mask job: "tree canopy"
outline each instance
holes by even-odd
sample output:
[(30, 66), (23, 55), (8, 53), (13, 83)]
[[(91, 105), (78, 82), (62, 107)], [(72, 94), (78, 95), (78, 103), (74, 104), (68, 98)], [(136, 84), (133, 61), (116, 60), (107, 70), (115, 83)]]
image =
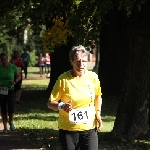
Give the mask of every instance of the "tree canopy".
[[(57, 0), (52, 1), (50, 0), (10, 0), (12, 1), (7, 0), (3, 0), (0, 4), (0, 12), (1, 14), (0, 19), (1, 23), (0, 28), (0, 44), (5, 43), (8, 37), (8, 34), (15, 36), (18, 28), (25, 28), (29, 22), (34, 34), (39, 35), (41, 30), (41, 25), (47, 25), (47, 30), (52, 27), (52, 20), (57, 16), (59, 16), (68, 19), (68, 30), (72, 31), (74, 35), (74, 42), (77, 44), (83, 44), (88, 45), (90, 39), (93, 39), (99, 37), (101, 25), (101, 23), (104, 19), (106, 14), (111, 12), (112, 9), (116, 8), (120, 10), (124, 14), (129, 16), (131, 13), (133, 8), (137, 7), (138, 10), (140, 10), (142, 4), (148, 0), (104, 0), (106, 1), (100, 0)], [(7, 32), (9, 29), (9, 33)]]

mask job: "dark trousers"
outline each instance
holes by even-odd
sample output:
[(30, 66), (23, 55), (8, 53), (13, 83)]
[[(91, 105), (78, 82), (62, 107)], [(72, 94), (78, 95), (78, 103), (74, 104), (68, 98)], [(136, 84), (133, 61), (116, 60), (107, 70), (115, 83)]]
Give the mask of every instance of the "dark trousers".
[(97, 130), (95, 129), (88, 130), (84, 131), (80, 131), (74, 132), (60, 129), (59, 132), (59, 139), (61, 144), (62, 150), (78, 150), (80, 147), (80, 150), (98, 150), (98, 139)]
[(9, 90), (8, 93), (8, 95), (1, 95), (0, 93), (0, 102), (1, 110), (1, 114), (5, 115), (8, 114), (13, 114), (14, 112), (14, 90)]
[(26, 79), (27, 76), (27, 72), (28, 64), (24, 64), (24, 68), (23, 68), (25, 76)]
[(20, 79), (14, 86), (14, 92), (19, 91), (17, 90), (21, 90), (22, 83), (22, 79)]

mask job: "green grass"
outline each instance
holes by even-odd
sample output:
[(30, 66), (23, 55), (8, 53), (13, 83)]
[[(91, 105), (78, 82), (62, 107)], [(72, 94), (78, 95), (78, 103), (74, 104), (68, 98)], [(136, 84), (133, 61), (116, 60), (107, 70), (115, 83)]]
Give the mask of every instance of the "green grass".
[(38, 74), (39, 72), (39, 67), (28, 67), (28, 73), (33, 75), (34, 74)]
[[(45, 88), (48, 86), (50, 79), (45, 77), (47, 76), (43, 75), (41, 78), (39, 72), (39, 67), (28, 67), (28, 76), (27, 80), (23, 80), (25, 79), (23, 77), (22, 88), (24, 89), (28, 89), (30, 88), (34, 89), (38, 88), (37, 89), (41, 87)], [(23, 75), (24, 77), (24, 73), (23, 71)]]
[(50, 79), (43, 79), (45, 80), (41, 79), (36, 80), (38, 79), (34, 80), (23, 80), (22, 85), (23, 87), (28, 86), (48, 86), (49, 80)]
[[(58, 112), (53, 111), (47, 108), (47, 102), (49, 98), (50, 93), (48, 91), (32, 89), (32, 90), (22, 90), (21, 104), (17, 105), (16, 103), (16, 111), (15, 115), (14, 122), (19, 133), (20, 133), (28, 140), (37, 146), (37, 147), (42, 148), (45, 150), (60, 150), (60, 145), (58, 139)], [(99, 136), (99, 150), (149, 150), (150, 148), (150, 142), (145, 140), (141, 140), (137, 141), (133, 144), (123, 141), (118, 141), (114, 139), (112, 139), (109, 135), (113, 128), (116, 114), (117, 106), (119, 99), (119, 97), (115, 96), (108, 96), (103, 98), (102, 112), (103, 128), (98, 134)], [(30, 80), (23, 80), (23, 85), (37, 85), (35, 86), (41, 85), (42, 81), (43, 85), (47, 86), (49, 79), (43, 78), (42, 79)], [(39, 68), (30, 68), (29, 76), (33, 76), (37, 73), (38, 69)]]

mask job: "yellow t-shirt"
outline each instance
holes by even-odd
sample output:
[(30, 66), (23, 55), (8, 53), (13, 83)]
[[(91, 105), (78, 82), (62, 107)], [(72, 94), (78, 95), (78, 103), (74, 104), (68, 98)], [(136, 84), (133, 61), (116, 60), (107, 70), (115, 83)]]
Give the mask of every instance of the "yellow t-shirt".
[(69, 113), (68, 113), (63, 110), (59, 110), (59, 116), (58, 125), (59, 129), (61, 129), (71, 131), (82, 131), (91, 129), (95, 128), (96, 123), (95, 118), (95, 110), (94, 103), (95, 95), (101, 95), (101, 91), (100, 82), (96, 73), (91, 71), (86, 71), (86, 72), (83, 77), (79, 79), (71, 76), (71, 71), (67, 71), (60, 75), (54, 86), (49, 100), (52, 101), (59, 101), (61, 98), (61, 101), (65, 103), (70, 101), (71, 99), (72, 101), (72, 108), (74, 109), (90, 107), (90, 113), (91, 113), (90, 117), (90, 121), (87, 123), (75, 124), (71, 124), (69, 120)]

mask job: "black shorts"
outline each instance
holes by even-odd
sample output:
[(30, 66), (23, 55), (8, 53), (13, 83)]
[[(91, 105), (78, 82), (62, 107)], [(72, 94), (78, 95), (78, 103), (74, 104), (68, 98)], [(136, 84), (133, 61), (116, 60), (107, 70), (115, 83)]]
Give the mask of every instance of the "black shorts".
[(39, 64), (39, 67), (45, 67), (45, 64)]
[(46, 64), (45, 63), (46, 67), (50, 67), (50, 64)]
[(82, 131), (74, 131), (76, 132), (64, 130), (60, 129), (59, 132), (59, 139), (61, 144), (62, 150), (78, 150), (76, 149), (80, 148), (80, 150), (98, 150), (98, 137), (97, 130), (95, 129), (88, 130)]
[(6, 115), (7, 114), (13, 114), (14, 112), (14, 90), (9, 90), (8, 93), (8, 95), (1, 95), (0, 93), (0, 99), (1, 113), (2, 114)]
[(14, 92), (18, 91), (16, 90), (21, 90), (22, 83), (22, 79), (18, 81), (14, 86)]

